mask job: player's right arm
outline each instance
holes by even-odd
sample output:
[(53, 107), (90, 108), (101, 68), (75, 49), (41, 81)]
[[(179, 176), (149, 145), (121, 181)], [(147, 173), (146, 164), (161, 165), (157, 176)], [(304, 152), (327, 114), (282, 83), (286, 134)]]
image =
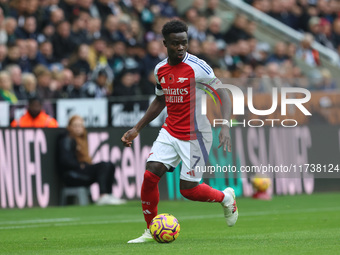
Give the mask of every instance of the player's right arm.
[(142, 129), (159, 115), (165, 107), (166, 105), (165, 101), (165, 97), (166, 96), (162, 95), (160, 96), (156, 96), (156, 97), (150, 105), (142, 119), (131, 129), (126, 132), (122, 137), (121, 140), (126, 147), (131, 147), (132, 143), (133, 140), (137, 137), (139, 133)]

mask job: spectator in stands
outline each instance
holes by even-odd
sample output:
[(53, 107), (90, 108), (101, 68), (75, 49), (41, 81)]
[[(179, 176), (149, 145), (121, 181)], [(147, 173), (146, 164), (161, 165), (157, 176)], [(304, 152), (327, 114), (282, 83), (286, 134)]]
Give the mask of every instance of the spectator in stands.
[(36, 32), (37, 26), (36, 22), (36, 18), (34, 16), (30, 16), (25, 18), (24, 26), (20, 28), (19, 26), (15, 32), (16, 39), (17, 38), (24, 39), (34, 39), (36, 40), (38, 35)]
[(205, 10), (204, 15), (209, 18), (210, 17), (214, 17), (214, 16), (216, 17), (217, 16), (217, 12), (219, 4), (219, 0), (208, 0), (207, 3), (206, 9)]
[(287, 60), (288, 59), (287, 54), (287, 44), (284, 42), (280, 41), (276, 43), (274, 48), (274, 52), (272, 55), (268, 57), (267, 62), (268, 63), (274, 62), (280, 64)]
[(194, 0), (192, 3), (192, 7), (193, 7), (197, 10), (200, 15), (203, 15), (205, 11), (205, 1), (203, 0)]
[(5, 19), (3, 10), (0, 6), (0, 44), (6, 44), (7, 42), (7, 34), (4, 28), (4, 21)]
[(118, 41), (121, 41), (127, 44), (133, 45), (137, 43), (136, 42), (133, 38), (132, 32), (131, 25), (132, 20), (129, 15), (125, 15), (125, 14), (121, 16), (120, 16), (118, 24)]
[(39, 50), (37, 41), (32, 39), (27, 39), (29, 40), (26, 40), (27, 53), (28, 61), (29, 64), (27, 69), (26, 70), (22, 68), (23, 71), (26, 72), (32, 72), (35, 66), (39, 65), (43, 65), (47, 67), (48, 67), (48, 63), (47, 62)]
[(51, 22), (51, 25), (55, 27), (66, 18), (64, 16), (64, 11), (60, 8), (56, 7), (51, 10), (50, 15), (49, 21)]
[(184, 16), (183, 18), (188, 25), (188, 26), (193, 25), (194, 25), (196, 21), (199, 14), (198, 15), (198, 10), (194, 7), (192, 6), (190, 7), (185, 11)]
[(132, 19), (138, 19), (141, 23), (144, 29), (147, 31), (151, 30), (152, 24), (154, 20), (154, 15), (151, 11), (147, 6), (148, 2), (146, 1), (132, 0), (131, 2), (132, 6), (130, 8), (127, 12), (131, 18)]
[(89, 13), (91, 17), (98, 18), (100, 18), (100, 15), (98, 10), (95, 4), (94, 5), (94, 0), (81, 0), (83, 1), (79, 1), (78, 3), (80, 10), (85, 12)]
[(271, 3), (271, 10), (269, 13), (269, 15), (286, 25), (293, 28), (297, 28), (298, 27), (299, 17), (294, 12), (294, 8), (296, 8), (295, 1), (282, 1), (278, 0), (280, 1), (270, 1)]
[(91, 72), (90, 65), (88, 60), (89, 52), (89, 46), (86, 44), (80, 44), (78, 48), (77, 55), (72, 58), (70, 58), (70, 68), (73, 69), (79, 69), (79, 71), (89, 74)]
[[(252, 51), (251, 55), (252, 55), (251, 57), (256, 64), (259, 65), (265, 65), (265, 64), (267, 61), (271, 48), (269, 44), (268, 43), (264, 43), (260, 42), (262, 43), (257, 43), (254, 50)], [(295, 53), (294, 51), (294, 55), (295, 57)]]
[(9, 45), (7, 55), (3, 63), (3, 69), (8, 65), (14, 64), (18, 64), (19, 66), (20, 56), (20, 50), (18, 46), (16, 45)]
[(128, 45), (133, 46), (144, 44), (144, 35), (145, 33), (143, 28), (138, 20), (132, 20), (130, 25), (131, 33), (129, 38), (128, 39)]
[(333, 22), (334, 20), (337, 16), (336, 11), (338, 8), (335, 6), (336, 4), (334, 0), (318, 0), (317, 3), (317, 7), (319, 11), (319, 16), (324, 18), (328, 20), (329, 22)]
[(26, 8), (26, 15), (28, 16), (32, 16), (36, 18), (37, 28), (41, 28), (41, 26), (46, 16), (44, 10), (40, 6), (39, 0), (29, 0), (27, 5)]
[(74, 12), (76, 8), (76, 0), (60, 0), (59, 3), (59, 7), (63, 10), (65, 17), (66, 20), (70, 22), (72, 22), (72, 20), (74, 17)]
[(205, 58), (204, 57), (202, 53), (202, 49), (201, 44), (198, 40), (193, 39), (189, 41), (189, 43), (188, 52), (196, 56), (201, 59)]
[(4, 26), (7, 36), (7, 45), (10, 45), (15, 43), (16, 37), (15, 32), (17, 28), (17, 23), (16, 19), (15, 19), (11, 17), (7, 17), (4, 22)]
[(335, 81), (333, 80), (331, 72), (328, 69), (324, 68), (322, 69), (321, 70), (322, 82), (322, 86), (324, 91), (331, 91), (337, 89), (337, 86)]
[(332, 40), (333, 44), (337, 49), (340, 44), (340, 18), (336, 18), (338, 19), (334, 20), (333, 27), (333, 31)]
[(104, 27), (101, 31), (101, 34), (104, 39), (108, 42), (115, 42), (120, 39), (120, 36), (118, 32), (119, 20), (119, 18), (118, 17), (113, 15), (114, 14), (109, 14), (111, 15), (108, 15), (105, 21)]
[(34, 69), (34, 72), (37, 78), (37, 88), (38, 94), (40, 98), (49, 99), (56, 98), (56, 95), (54, 91), (52, 91), (50, 87), (52, 79), (52, 74), (46, 67), (39, 65)]
[(43, 26), (38, 35), (37, 41), (40, 43), (47, 41), (52, 41), (53, 37), (55, 33), (55, 26), (54, 26), (50, 23), (48, 23)]
[(92, 79), (84, 84), (84, 86), (82, 86), (82, 92), (86, 97), (95, 98), (103, 98), (107, 97), (108, 93), (108, 89), (107, 89), (109, 78), (108, 70), (104, 68), (100, 68), (100, 69), (94, 71), (92, 77)]
[(55, 58), (59, 61), (65, 66), (68, 64), (68, 57), (72, 54), (76, 47), (76, 45), (72, 40), (71, 36), (70, 35), (70, 23), (66, 21), (61, 21), (57, 26), (56, 33), (53, 38), (52, 40), (53, 50)]
[(32, 69), (31, 64), (28, 58), (28, 44), (26, 39), (17, 39), (16, 42), (17, 47), (18, 45), (20, 55), (18, 64), (23, 72), (30, 72)]
[(269, 13), (271, 9), (271, 5), (270, 0), (255, 0), (253, 1), (251, 0), (252, 3), (249, 3), (253, 5), (252, 6), (260, 11), (265, 12), (263, 13), (269, 14)]
[(334, 48), (332, 42), (328, 40), (326, 36), (322, 33), (321, 26), (321, 19), (318, 17), (312, 17), (309, 21), (309, 29), (310, 33), (314, 36), (315, 41), (316, 41), (325, 46), (332, 49)]
[(59, 90), (63, 90), (68, 86), (72, 85), (73, 83), (74, 75), (72, 70), (67, 68), (66, 68), (62, 70), (60, 80), (60, 86)]
[(207, 19), (205, 16), (199, 16), (194, 24), (189, 26), (188, 29), (188, 36), (189, 40), (194, 39), (198, 40), (201, 42), (205, 41), (206, 40), (208, 24)]
[(147, 78), (147, 77), (151, 70), (152, 71), (153, 71), (155, 67), (162, 59), (160, 57), (162, 44), (161, 46), (160, 41), (149, 41), (147, 45), (147, 53), (145, 56), (142, 60), (141, 65), (141, 76)]
[(156, 17), (154, 22), (150, 31), (146, 31), (145, 36), (145, 38), (146, 42), (154, 40), (163, 40), (163, 37), (161, 31), (163, 26), (167, 21), (167, 19), (163, 17), (159, 16), (157, 17)]
[(87, 36), (90, 42), (92, 43), (93, 41), (102, 37), (101, 30), (101, 24), (102, 22), (100, 18), (91, 18), (88, 23), (87, 26)]
[(18, 103), (17, 102), (18, 100), (13, 91), (12, 86), (12, 81), (11, 81), (9, 73), (5, 71), (1, 71), (0, 74), (0, 101), (7, 101), (12, 104)]
[(121, 77), (120, 81), (116, 82), (114, 87), (113, 96), (131, 96), (136, 95), (139, 93), (138, 88), (138, 81), (139, 83), (138, 77), (135, 72), (128, 71), (124, 71)]
[(89, 44), (89, 40), (87, 36), (86, 26), (89, 19), (89, 14), (85, 12), (81, 12), (78, 17), (74, 18), (72, 25), (71, 33), (70, 37), (74, 44), (78, 46), (83, 43)]
[(90, 65), (91, 70), (94, 70), (98, 64), (107, 64), (107, 59), (105, 55), (105, 52), (107, 48), (107, 44), (106, 40), (102, 37), (94, 40), (94, 41), (90, 47), (89, 50), (88, 61)]
[(114, 2), (110, 2), (106, 0), (98, 0), (94, 2), (99, 13), (99, 18), (100, 16), (102, 20), (106, 20), (107, 16), (113, 14), (113, 15), (117, 15), (121, 13), (119, 6), (115, 5)]
[(18, 120), (13, 120), (11, 124), (12, 127), (21, 127), (42, 128), (57, 128), (58, 124), (56, 120), (47, 114), (42, 110), (42, 101), (39, 97), (34, 97), (29, 99), (26, 113)]
[(219, 52), (217, 46), (216, 41), (212, 40), (208, 40), (203, 42), (202, 43), (202, 50), (203, 60), (205, 60), (208, 64), (209, 65), (215, 67), (213, 66), (218, 66), (219, 62), (218, 61), (218, 54)]
[(312, 44), (314, 40), (313, 35), (306, 33), (301, 41), (300, 46), (296, 53), (296, 57), (301, 59), (304, 61), (309, 65), (314, 67), (320, 65), (320, 61), (319, 54), (316, 50), (311, 47)]
[(232, 43), (234, 43), (240, 40), (241, 39), (249, 39), (250, 36), (249, 35), (246, 31), (248, 23), (248, 20), (246, 16), (242, 14), (237, 14), (233, 23), (231, 26), (224, 35), (224, 40), (225, 40), (227, 44)]
[(42, 63), (46, 63), (44, 64), (49, 70), (60, 69), (61, 69), (61, 65), (56, 59), (54, 56), (53, 51), (53, 47), (51, 42), (49, 41), (43, 41), (39, 46), (39, 50), (41, 54), (41, 58), (43, 58), (44, 59)]
[(152, 71), (150, 71), (146, 78), (142, 76), (142, 78), (140, 86), (141, 91), (142, 95), (154, 95), (155, 93), (156, 81), (154, 76), (154, 72)]
[(313, 69), (315, 70), (310, 70), (307, 75), (308, 75), (309, 82), (309, 86), (308, 89), (312, 91), (321, 91), (323, 90), (323, 86), (322, 75), (319, 69)]
[(6, 64), (5, 62), (7, 55), (7, 47), (4, 45), (0, 45), (0, 71), (4, 69)]
[(32, 97), (37, 97), (37, 81), (35, 76), (31, 73), (24, 73), (22, 76), (22, 83), (24, 90), (24, 94), (25, 99), (34, 98)]
[[(217, 16), (212, 16), (211, 18), (210, 16), (209, 23), (207, 33), (208, 36), (212, 36), (214, 39), (215, 40), (223, 40), (223, 36), (221, 32), (221, 28), (222, 22), (221, 18), (220, 18)], [(217, 0), (213, 0), (215, 1)]]
[(273, 62), (266, 64), (266, 73), (263, 77), (262, 75), (261, 84), (261, 91), (266, 92), (271, 92), (273, 87), (279, 88), (283, 87), (280, 71), (280, 65), (277, 63)]
[(13, 86), (13, 90), (18, 100), (26, 100), (27, 98), (22, 82), (22, 72), (19, 65), (10, 65), (6, 67), (6, 71), (9, 73)]
[(321, 18), (320, 21), (320, 30), (321, 32), (331, 44), (334, 50), (335, 46), (332, 41), (332, 24), (325, 18)]
[(112, 195), (112, 186), (114, 181), (115, 167), (111, 162), (101, 162), (93, 164), (92, 160), (89, 154), (88, 147), (87, 132), (84, 125), (84, 121), (79, 115), (75, 115), (70, 118), (67, 128), (67, 133), (62, 136), (58, 141), (58, 160), (61, 173), (60, 173), (65, 185), (70, 187), (89, 186), (95, 182), (99, 183), (100, 197), (96, 202), (97, 205), (117, 205), (126, 203), (126, 200), (118, 199)]
[(9, 16), (11, 16), (17, 19), (17, 20), (21, 19), (22, 20), (24, 19), (25, 13), (27, 6), (27, 4), (28, 2), (24, 0), (18, 0), (16, 1), (10, 1), (9, 4)]
[(65, 87), (63, 87), (63, 89), (61, 97), (66, 98), (84, 98), (86, 97), (83, 92), (82, 87), (84, 84), (86, 80), (86, 73), (79, 71), (79, 69), (74, 69), (73, 72), (73, 76), (74, 74), (73, 80), (71, 84)]
[(287, 55), (288, 59), (293, 60), (295, 58), (297, 49), (297, 45), (294, 43), (289, 43), (287, 47)]
[(113, 55), (108, 61), (110, 66), (114, 73), (116, 78), (117, 78), (124, 68), (125, 64), (126, 55), (127, 55), (126, 51), (126, 47), (125, 43), (119, 41), (113, 44)]

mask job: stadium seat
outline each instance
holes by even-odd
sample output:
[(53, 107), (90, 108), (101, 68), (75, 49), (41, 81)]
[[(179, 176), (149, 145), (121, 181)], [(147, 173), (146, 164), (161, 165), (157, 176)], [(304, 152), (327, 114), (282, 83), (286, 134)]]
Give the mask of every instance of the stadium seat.
[(82, 206), (85, 206), (89, 204), (90, 202), (89, 196), (90, 192), (89, 187), (85, 187), (84, 186), (80, 187), (63, 187), (61, 191), (60, 204), (60, 205), (64, 206), (67, 205), (67, 199), (68, 197), (72, 197), (76, 198), (78, 204)]

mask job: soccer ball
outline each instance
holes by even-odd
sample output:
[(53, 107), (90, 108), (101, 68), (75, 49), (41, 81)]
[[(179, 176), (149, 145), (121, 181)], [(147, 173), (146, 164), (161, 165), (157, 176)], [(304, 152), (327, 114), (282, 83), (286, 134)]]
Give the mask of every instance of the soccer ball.
[(252, 181), (252, 182), (254, 189), (255, 189), (260, 192), (265, 192), (271, 184), (271, 182), (270, 178), (265, 178), (255, 177)]
[(156, 241), (160, 243), (169, 243), (174, 241), (179, 236), (180, 230), (180, 225), (178, 221), (173, 215), (166, 213), (162, 214), (160, 214), (154, 217), (150, 224), (150, 227), (149, 227), (151, 234)]

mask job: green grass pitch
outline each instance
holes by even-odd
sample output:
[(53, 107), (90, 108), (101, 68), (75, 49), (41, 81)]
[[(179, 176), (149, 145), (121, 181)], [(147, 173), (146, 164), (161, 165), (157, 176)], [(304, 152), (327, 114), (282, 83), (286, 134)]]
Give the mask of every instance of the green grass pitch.
[(231, 228), (227, 227), (220, 204), (185, 201), (174, 202), (170, 201), (161, 201), (159, 207), (159, 213), (167, 212), (173, 214), (179, 221), (181, 225), (181, 233), (175, 242), (168, 244), (159, 244), (155, 242), (143, 244), (126, 244), (128, 240), (139, 236), (145, 228), (140, 202), (134, 200), (123, 206), (109, 206), (99, 207), (94, 205), (83, 207), (78, 206), (24, 209), (1, 209), (0, 214), (0, 254), (133, 254), (235, 254), (340, 254), (340, 192), (323, 194), (288, 196), (277, 196), (271, 201), (259, 201), (248, 198), (238, 198), (239, 216), (237, 224)]

